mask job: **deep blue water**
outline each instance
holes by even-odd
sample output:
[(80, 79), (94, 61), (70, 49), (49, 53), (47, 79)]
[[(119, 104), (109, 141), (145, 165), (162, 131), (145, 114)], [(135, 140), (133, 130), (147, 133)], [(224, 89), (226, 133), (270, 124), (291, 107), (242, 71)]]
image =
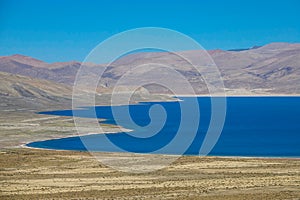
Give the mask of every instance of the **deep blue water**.
[[(225, 123), (219, 139), (209, 155), (232, 156), (251, 156), (274, 157), (300, 157), (300, 97), (228, 97)], [(120, 151), (126, 151), (140, 153), (151, 153), (162, 148), (175, 138), (180, 123), (181, 115), (179, 102), (152, 102), (128, 106), (133, 121), (142, 128), (135, 127), (124, 117), (118, 124), (126, 128), (134, 129), (131, 134), (147, 136), (147, 133), (153, 129), (144, 127), (150, 123), (149, 110), (152, 105), (157, 104), (163, 106), (167, 117), (163, 127), (156, 135), (144, 138), (139, 138), (131, 136), (126, 133), (108, 134), (100, 134), (77, 137), (73, 137), (43, 141), (29, 143), (27, 146), (31, 147), (66, 150), (78, 150), (85, 151), (86, 148), (81, 141), (84, 141), (90, 144), (89, 150), (96, 151), (118, 151), (101, 141), (108, 140), (113, 144), (121, 149)], [(195, 100), (199, 101), (200, 111), (200, 120), (196, 121), (199, 126), (196, 137), (191, 142), (184, 154), (198, 155), (204, 138), (208, 129), (211, 117), (211, 98), (207, 97), (199, 97)], [(110, 106), (100, 106), (96, 108), (97, 117), (107, 119), (106, 123), (114, 124), (115, 123)], [(195, 122), (193, 114), (197, 112), (196, 110), (190, 110), (190, 118), (183, 129), (184, 133), (188, 138), (191, 128)], [(60, 111), (41, 112), (40, 114), (67, 116), (73, 116), (72, 110), (62, 110)], [(95, 108), (83, 108), (75, 112), (77, 117), (91, 117), (91, 111)], [(182, 153), (177, 151), (180, 147), (180, 141), (174, 148), (161, 152), (164, 153), (175, 154)], [(181, 103), (189, 107), (189, 102), (196, 99), (192, 97), (183, 97)], [(159, 109), (153, 113), (153, 117), (161, 118), (163, 114)], [(116, 111), (121, 113), (127, 106), (115, 106)], [(153, 127), (161, 125), (159, 120), (152, 123)]]

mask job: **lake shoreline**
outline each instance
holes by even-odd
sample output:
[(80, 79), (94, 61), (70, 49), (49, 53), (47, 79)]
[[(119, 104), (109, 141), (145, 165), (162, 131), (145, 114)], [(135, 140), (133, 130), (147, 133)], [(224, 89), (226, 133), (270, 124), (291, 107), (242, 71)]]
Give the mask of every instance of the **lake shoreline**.
[[(179, 157), (184, 156), (193, 157), (197, 157), (218, 158), (230, 158), (235, 159), (233, 158), (242, 159), (270, 159), (291, 160), (300, 160), (300, 157), (295, 157), (275, 156), (239, 156), (213, 155), (201, 155), (185, 154), (181, 155), (173, 154), (153, 154), (145, 153), (127, 152), (123, 152), (103, 151), (93, 151), (81, 150), (55, 149), (39, 147), (32, 147), (27, 145), (34, 142), (40, 142), (44, 141), (61, 139), (66, 138), (79, 137), (81, 136), (72, 136), (70, 137), (65, 137), (52, 139), (37, 141), (28, 142), (19, 146), (19, 148), (29, 149), (38, 150), (57, 151), (60, 152), (84, 152), (92, 154), (93, 153), (114, 154), (121, 154), (119, 155), (131, 154), (136, 155), (134, 154), (146, 156), (149, 155), (149, 156), (154, 155), (161, 155)], [(91, 134), (81, 135), (82, 136), (94, 135), (103, 134), (107, 134), (105, 133), (93, 133), (95, 134)], [(110, 134), (120, 134), (117, 132), (115, 133), (107, 133)]]
[(281, 156), (283, 157), (269, 156), (234, 156), (214, 155), (208, 155), (204, 156), (187, 154), (180, 155), (172, 154), (154, 154), (140, 153), (126, 152), (122, 152), (102, 151), (98, 151), (96, 152), (92, 151), (74, 150), (54, 149), (47, 148), (31, 147), (26, 145), (30, 143), (32, 142), (29, 142), (29, 143), (23, 144), (19, 146), (20, 148), (36, 150), (41, 150), (63, 152), (83, 152), (92, 154), (93, 153), (102, 154), (100, 153), (107, 154), (112, 154), (119, 155), (117, 154), (124, 155), (128, 154), (137, 155), (141, 155), (145, 156), (150, 155), (148, 156), (155, 155), (170, 156), (179, 157), (183, 157), (181, 156), (187, 157), (191, 157), (210, 158), (219, 158), (238, 159), (252, 159), (271, 160), (300, 160), (300, 157), (287, 157)]
[[(296, 133), (300, 128), (296, 117), (300, 112), (297, 108), (299, 104), (298, 96), (292, 97), (279, 97), (277, 96), (272, 98), (258, 97), (249, 98), (249, 97), (242, 98), (238, 97), (231, 98), (227, 100), (229, 108), (226, 112), (226, 116), (231, 119), (231, 123), (226, 125), (222, 128), (222, 134), (214, 148), (210, 153), (214, 156), (245, 157), (299, 158), (299, 151), (296, 147), (299, 138)], [(141, 140), (132, 143), (132, 139), (125, 134), (129, 129), (125, 130), (124, 126), (129, 125), (123, 122), (119, 126), (109, 122), (114, 117), (110, 113), (110, 108), (99, 106), (96, 111), (102, 114), (101, 119), (106, 119), (101, 123), (108, 124), (119, 129), (115, 132), (108, 131), (101, 133), (89, 133), (81, 135), (74, 135), (63, 137), (53, 138), (34, 142), (38, 143), (32, 147), (55, 150), (63, 150), (86, 151), (86, 147), (81, 142), (81, 136), (85, 136), (89, 140), (103, 141), (103, 134), (110, 136), (114, 141), (122, 142), (120, 148), (128, 152), (145, 153), (150, 154), (158, 149), (155, 145), (167, 145), (165, 133), (177, 134), (172, 129), (182, 121), (176, 117), (171, 119), (171, 123), (164, 122), (167, 129), (161, 129), (159, 139), (151, 139), (140, 144)], [(150, 122), (146, 116), (151, 106), (158, 102), (151, 102), (147, 104), (135, 105), (130, 105), (135, 117), (137, 123), (146, 124)], [(160, 102), (160, 105), (164, 107), (170, 116), (179, 116), (176, 110), (179, 103)], [(200, 112), (209, 114), (205, 117), (210, 120), (210, 100), (207, 98), (196, 97), (201, 105), (205, 105)], [(199, 140), (195, 146), (190, 145), (185, 147), (190, 151), (184, 151), (186, 155), (193, 154), (197, 155), (201, 144)], [(98, 146), (88, 148), (98, 152), (110, 152), (109, 146), (103, 146), (97, 143)], [(65, 116), (70, 115), (70, 110), (62, 110), (60, 111), (51, 111), (48, 113), (56, 115)], [(160, 151), (162, 154), (167, 153), (182, 155), (181, 151), (169, 150), (171, 151)], [(252, 124), (256, 124), (258, 128), (253, 129)], [(241, 131), (239, 127), (243, 127), (243, 136), (240, 131)], [(209, 121), (203, 126), (208, 128)], [(272, 132), (272, 141), (268, 136)], [(23, 146), (27, 146), (33, 142), (28, 142)], [(183, 103), (190, 104), (183, 98)], [(51, 144), (51, 140), (60, 140), (62, 141), (56, 141)], [(201, 134), (199, 131), (203, 129), (202, 125), (202, 129), (198, 129), (197, 134)], [(287, 131), (290, 134), (282, 134)], [(138, 134), (143, 134), (143, 132), (138, 132)], [(275, 148), (275, 144), (280, 145)], [(70, 140), (63, 140), (68, 138)], [(41, 114), (47, 114), (46, 112)]]

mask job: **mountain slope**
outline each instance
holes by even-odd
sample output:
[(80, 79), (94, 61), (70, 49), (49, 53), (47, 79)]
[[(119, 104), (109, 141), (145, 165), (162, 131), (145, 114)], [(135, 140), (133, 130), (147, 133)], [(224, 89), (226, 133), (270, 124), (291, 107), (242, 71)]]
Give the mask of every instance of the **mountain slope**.
[[(258, 48), (241, 51), (224, 51), (220, 50), (208, 51), (214, 61), (220, 70), (224, 83), (225, 87), (229, 94), (300, 94), (300, 44), (274, 43)], [(141, 54), (132, 55), (122, 58), (113, 64), (104, 74), (103, 85), (114, 87), (117, 78), (134, 67), (150, 62), (154, 62), (163, 63), (173, 67), (186, 76), (193, 85), (198, 94), (207, 94), (206, 86), (200, 74), (192, 68), (189, 64), (184, 62), (174, 55), (167, 53), (139, 53)], [(182, 53), (190, 60), (195, 60), (196, 56), (201, 55), (201, 51), (188, 51)], [(206, 66), (208, 61), (204, 58), (202, 63), (195, 63), (200, 66)], [(163, 78), (171, 82), (176, 82), (166, 74)], [(147, 77), (147, 67), (144, 72), (139, 75), (143, 77)]]
[(54, 106), (66, 105), (70, 105), (71, 100), (72, 88), (66, 85), (44, 80), (36, 79), (23, 76), (0, 72), (0, 96), (1, 102), (0, 106), (2, 111), (6, 109), (10, 109), (14, 110), (21, 109), (25, 110), (30, 109), (36, 109), (49, 107)]
[[(229, 94), (300, 94), (300, 44), (278, 43), (273, 43), (263, 46), (241, 51), (233, 51), (213, 50), (208, 52), (220, 70), (224, 83), (225, 87)], [(165, 64), (174, 68), (189, 80), (198, 94), (207, 94), (207, 89), (204, 81), (200, 74), (196, 71), (185, 61), (170, 53), (164, 52), (145, 52), (143, 53), (131, 54), (121, 58), (112, 63), (105, 71), (100, 81), (102, 88), (100, 91), (110, 92), (119, 78), (134, 67), (147, 64), (152, 62)], [(0, 57), (0, 71), (15, 74), (62, 83), (69, 85), (73, 85), (77, 72), (82, 63), (73, 61), (69, 62), (53, 63), (47, 63), (29, 57), (18, 55)], [(89, 66), (90, 71), (86, 75), (87, 82), (93, 77), (98, 76), (97, 70), (105, 65), (94, 65)], [(198, 51), (187, 51), (183, 53), (186, 58), (193, 60), (204, 52)], [(157, 93), (164, 93), (167, 91), (160, 87), (152, 86), (151, 90)], [(148, 68), (144, 67), (138, 74), (145, 78), (149, 72)], [(201, 62), (196, 64), (203, 66), (209, 65), (209, 60), (204, 57)], [(176, 80), (174, 80), (165, 73), (162, 77), (168, 81), (175, 84)], [(132, 85), (134, 85), (134, 80), (132, 80)]]
[(27, 56), (17, 55), (13, 55), (11, 56), (4, 56), (0, 57), (0, 71), (15, 74), (32, 77), (33, 78), (43, 79), (71, 85), (74, 81), (76, 73), (79, 68), (81, 64), (75, 61), (68, 62), (54, 63), (50, 64)]

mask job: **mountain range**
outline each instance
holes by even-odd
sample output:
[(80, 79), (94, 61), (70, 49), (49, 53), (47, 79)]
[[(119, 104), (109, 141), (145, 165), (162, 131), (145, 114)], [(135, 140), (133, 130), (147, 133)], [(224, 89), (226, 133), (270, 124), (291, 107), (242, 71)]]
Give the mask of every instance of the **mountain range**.
[[(98, 71), (105, 70), (99, 85), (98, 93), (110, 93), (118, 80), (127, 71), (132, 70), (134, 66), (140, 66), (154, 61), (158, 63), (163, 63), (171, 66), (186, 77), (192, 85), (197, 94), (207, 94), (208, 92), (203, 77), (188, 64), (179, 59), (173, 54), (166, 52), (144, 52), (124, 56), (112, 63), (106, 69), (104, 64), (87, 64), (76, 61), (49, 63), (30, 57), (22, 55), (0, 56), (0, 93), (1, 103), (6, 102), (10, 102), (14, 99), (37, 99), (42, 102), (57, 102), (70, 100), (72, 91), (72, 86), (75, 80), (76, 74), (81, 65), (86, 65), (91, 70), (85, 75), (87, 80), (96, 76)], [(220, 72), (228, 95), (296, 95), (300, 94), (300, 43), (272, 43), (264, 46), (240, 50), (211, 50), (207, 52), (211, 57), (218, 68)], [(190, 60), (196, 59), (202, 53), (196, 50), (182, 52), (184, 56)], [(145, 86), (150, 92), (157, 93), (165, 93), (169, 91), (165, 88), (154, 85)], [(147, 78), (148, 68), (145, 67), (137, 73), (143, 77)], [(162, 78), (172, 82), (177, 81), (162, 72)], [(204, 65), (207, 63), (195, 63), (198, 65)], [(134, 80), (127, 86), (134, 85)]]

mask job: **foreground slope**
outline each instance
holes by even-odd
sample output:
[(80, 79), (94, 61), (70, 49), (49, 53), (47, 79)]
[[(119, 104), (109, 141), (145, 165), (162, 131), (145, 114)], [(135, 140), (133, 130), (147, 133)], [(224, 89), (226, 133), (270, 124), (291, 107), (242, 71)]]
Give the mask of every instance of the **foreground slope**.
[[(0, 199), (7, 199), (120, 199), (128, 200), (137, 199), (157, 200), (164, 199), (177, 199), (229, 200), (272, 199), (276, 200), (289, 199), (300, 199), (299, 185), (300, 177), (299, 170), (300, 164), (299, 160), (240, 158), (204, 157), (188, 156), (182, 157), (164, 169), (150, 173), (136, 174), (123, 173), (107, 167), (97, 161), (86, 152), (56, 151), (25, 149), (1, 150), (0, 165)], [(119, 158), (120, 165), (125, 162), (134, 162), (128, 154), (121, 154), (101, 153), (110, 159), (122, 157), (122, 162)]]

